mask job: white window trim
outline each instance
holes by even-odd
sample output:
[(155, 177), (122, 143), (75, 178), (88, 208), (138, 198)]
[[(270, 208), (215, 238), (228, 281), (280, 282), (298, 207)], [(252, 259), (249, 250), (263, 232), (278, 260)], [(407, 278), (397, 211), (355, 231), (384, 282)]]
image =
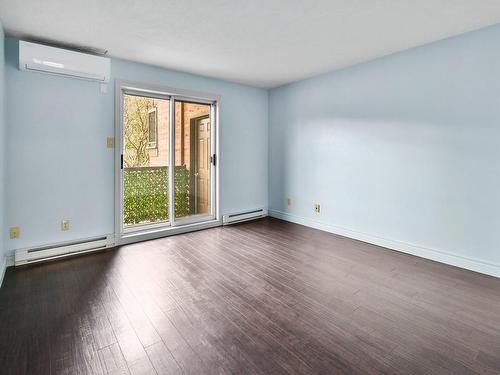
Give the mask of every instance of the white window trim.
[[(157, 149), (158, 145), (158, 114), (157, 107), (154, 107), (148, 111), (148, 122), (147, 127), (148, 125), (148, 144), (146, 148), (147, 149)], [(150, 142), (150, 114), (154, 112), (155, 114), (155, 138), (154, 142)]]

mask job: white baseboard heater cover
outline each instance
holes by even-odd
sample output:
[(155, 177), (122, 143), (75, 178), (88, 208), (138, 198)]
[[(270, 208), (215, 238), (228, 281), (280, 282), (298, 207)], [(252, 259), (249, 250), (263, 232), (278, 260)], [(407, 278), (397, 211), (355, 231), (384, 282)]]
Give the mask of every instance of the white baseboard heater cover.
[(98, 251), (115, 246), (114, 235), (105, 235), (103, 236), (90, 238), (73, 241), (59, 243), (30, 248), (16, 250), (14, 262), (15, 266), (51, 260), (59, 258), (81, 254), (89, 252)]
[(252, 220), (264, 217), (268, 215), (267, 209), (254, 209), (256, 210), (251, 210), (243, 212), (225, 215), (223, 215), (223, 225), (228, 225), (245, 221)]

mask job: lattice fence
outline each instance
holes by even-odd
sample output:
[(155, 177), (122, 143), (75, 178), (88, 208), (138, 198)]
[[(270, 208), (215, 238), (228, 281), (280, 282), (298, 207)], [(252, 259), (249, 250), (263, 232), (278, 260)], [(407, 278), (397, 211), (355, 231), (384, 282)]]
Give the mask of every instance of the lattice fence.
[[(124, 221), (125, 225), (132, 225), (142, 223), (164, 221), (168, 220), (169, 204), (169, 188), (168, 167), (140, 167), (136, 168), (126, 168), (124, 171)], [(189, 170), (184, 166), (176, 166), (175, 171), (175, 207), (176, 217), (186, 216), (190, 214), (189, 195)]]

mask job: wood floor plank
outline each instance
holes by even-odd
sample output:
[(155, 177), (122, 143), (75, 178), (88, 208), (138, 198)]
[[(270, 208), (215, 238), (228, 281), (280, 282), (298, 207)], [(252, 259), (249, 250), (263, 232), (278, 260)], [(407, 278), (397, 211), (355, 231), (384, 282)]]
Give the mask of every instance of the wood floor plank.
[(175, 360), (171, 353), (168, 350), (163, 342), (159, 342), (146, 348), (149, 357), (154, 367), (158, 374), (169, 374), (173, 375), (182, 374), (183, 372), (181, 368)]
[(2, 374), (343, 374), (500, 374), (500, 279), (490, 277), (271, 218), (258, 221), (207, 230), (129, 245), (109, 251), (24, 268), (8, 269), (0, 293), (0, 368)]
[[(279, 290), (275, 290), (274, 295), (269, 293), (275, 285), (267, 284), (256, 288), (255, 284), (259, 282), (261, 278), (252, 278), (248, 270), (242, 270), (234, 271), (234, 266), (229, 265), (225, 268), (212, 259), (204, 258), (203, 264), (210, 264), (211, 268), (207, 270), (207, 274), (220, 276), (221, 286), (233, 280), (234, 285), (230, 285), (221, 292), (232, 298), (231, 302), (243, 310), (252, 312), (257, 307), (256, 314), (247, 315), (247, 319), (257, 319), (256, 324), (263, 327), (274, 336), (274, 340), (291, 353), (299, 353), (304, 357), (315, 358), (322, 355), (323, 362), (328, 362), (328, 369), (333, 369), (338, 373), (350, 373), (357, 372), (357, 366), (354, 361), (350, 365), (345, 358), (356, 356), (352, 350), (356, 347), (344, 341), (330, 340), (329, 345), (335, 346), (342, 351), (342, 356), (334, 356), (324, 350), (317, 340), (325, 334), (315, 326), (315, 321), (303, 319), (303, 316), (316, 314), (313, 309), (302, 311), (298, 315), (296, 311), (301, 302), (295, 301), (293, 310), (285, 303), (286, 297)], [(204, 255), (198, 252), (195, 256), (191, 254), (194, 249), (189, 252), (182, 253), (193, 264), (197, 263)], [(341, 336), (345, 336), (341, 328), (330, 326), (329, 329), (337, 331), (330, 338)], [(286, 361), (279, 361), (282, 366), (288, 367), (290, 359)], [(290, 341), (283, 341), (283, 336), (290, 337)], [(355, 337), (351, 336), (351, 343), (357, 341)], [(323, 372), (323, 369), (315, 369), (316, 372)], [(294, 369), (301, 368), (294, 365)], [(313, 361), (314, 365), (320, 362)], [(202, 263), (198, 264), (202, 267)]]
[(105, 369), (107, 374), (112, 375), (128, 375), (130, 374), (129, 370), (118, 343), (114, 343), (106, 347), (99, 349), (98, 354), (104, 369)]

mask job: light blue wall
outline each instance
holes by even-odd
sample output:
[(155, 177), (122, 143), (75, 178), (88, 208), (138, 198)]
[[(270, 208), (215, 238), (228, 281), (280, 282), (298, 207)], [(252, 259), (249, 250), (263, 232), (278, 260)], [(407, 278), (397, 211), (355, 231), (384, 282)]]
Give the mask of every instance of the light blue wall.
[[(21, 226), (21, 239), (8, 240), (8, 250), (114, 232), (114, 162), (113, 151), (106, 148), (106, 137), (114, 136), (114, 79), (122, 79), (218, 94), (222, 96), (220, 110), (220, 180), (221, 212), (226, 213), (257, 207), (267, 207), (268, 182), (267, 178), (268, 94), (265, 90), (120, 60), (112, 60), (112, 77), (107, 94), (101, 94), (97, 83), (30, 72), (23, 72), (18, 69), (18, 39), (6, 38), (6, 47), (8, 148), (7, 187), (7, 226)], [(71, 219), (71, 231), (60, 232), (60, 222), (63, 217)]]
[(5, 183), (6, 179), (5, 170), (6, 163), (5, 161), (6, 157), (5, 124), (5, 77), (4, 72), (5, 68), (4, 45), (4, 32), (1, 22), (0, 24), (0, 229), (0, 284), (1, 282), (1, 276), (3, 272), (2, 268), (5, 260), (6, 244), (6, 235), (5, 216), (6, 212), (5, 205)]
[[(392, 55), (381, 59), (271, 90), (269, 122), (269, 154), (270, 207), (277, 214), (306, 222), (346, 229), (386, 239), (401, 241), (500, 266), (500, 25), (489, 28)], [(322, 212), (316, 215), (312, 209), (315, 202), (320, 202)], [(292, 207), (286, 205), (287, 196), (293, 199)]]
[[(500, 146), (500, 26), (494, 26), (346, 69), (271, 90), (269, 94), (264, 90), (119, 60), (112, 61), (112, 77), (221, 94), (221, 209), (223, 213), (267, 205), (275, 212), (376, 237), (404, 242), (500, 266), (500, 188)], [(2, 228), (19, 225), (22, 232), (20, 240), (6, 240), (7, 250), (113, 232), (113, 152), (105, 147), (105, 138), (114, 134), (114, 86), (110, 83), (108, 94), (101, 94), (96, 83), (18, 71), (17, 40), (6, 38), (7, 144), (8, 165), (4, 182), (7, 196), (6, 221)], [(71, 219), (72, 230), (61, 233), (59, 226), (62, 217)], [(316, 215), (311, 208), (316, 201), (321, 204), (322, 212)], [(291, 208), (286, 205), (287, 196), (294, 200)]]

